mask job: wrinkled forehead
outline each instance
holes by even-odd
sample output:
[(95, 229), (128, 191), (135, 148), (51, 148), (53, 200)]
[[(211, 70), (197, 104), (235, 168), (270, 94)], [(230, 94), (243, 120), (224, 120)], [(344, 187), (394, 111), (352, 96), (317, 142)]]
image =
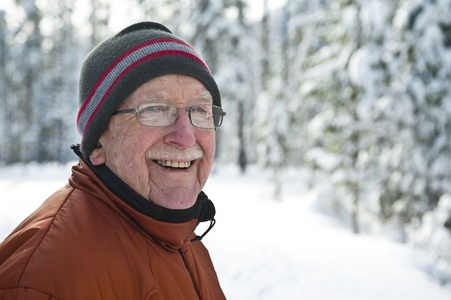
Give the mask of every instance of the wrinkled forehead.
[(127, 97), (117, 109), (131, 108), (136, 107), (141, 104), (146, 103), (163, 102), (177, 105), (177, 104), (189, 106), (199, 104), (213, 104), (213, 99), (211, 93), (199, 82), (196, 87), (190, 85), (188, 89), (177, 90), (171, 88), (171, 85), (159, 86), (157, 82), (148, 82), (148, 85), (143, 85)]

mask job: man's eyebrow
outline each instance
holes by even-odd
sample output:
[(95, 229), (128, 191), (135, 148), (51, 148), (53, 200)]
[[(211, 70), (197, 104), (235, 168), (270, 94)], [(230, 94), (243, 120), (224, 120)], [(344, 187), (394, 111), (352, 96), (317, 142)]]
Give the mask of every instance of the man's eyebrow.
[(204, 91), (198, 95), (192, 100), (194, 100), (198, 102), (207, 102), (211, 103), (213, 100), (210, 92), (208, 91)]
[(165, 97), (161, 94), (157, 92), (150, 92), (152, 93), (147, 93), (144, 95), (143, 95), (142, 99), (149, 102), (157, 102), (164, 101), (165, 99)]

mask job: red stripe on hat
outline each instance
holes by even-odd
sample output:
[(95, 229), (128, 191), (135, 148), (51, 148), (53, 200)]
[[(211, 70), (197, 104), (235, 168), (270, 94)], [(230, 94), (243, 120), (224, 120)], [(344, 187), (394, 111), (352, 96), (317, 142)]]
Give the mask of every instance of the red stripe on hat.
[[(186, 43), (175, 39), (164, 38), (146, 42), (128, 50), (116, 59), (103, 73), (100, 77), (84, 102), (80, 108), (79, 112), (77, 116), (77, 124), (79, 124), (80, 117), (92, 99), (93, 96), (103, 81), (110, 73), (121, 61), (132, 53), (137, 51), (140, 49), (153, 44), (169, 42), (167, 43), (177, 43), (185, 46), (194, 51), (192, 52), (198, 53), (195, 49)], [(198, 57), (189, 53), (178, 50), (166, 50), (162, 51), (156, 52), (139, 60), (131, 65), (117, 78), (110, 87), (92, 114), (87, 123), (84, 130), (83, 135), (103, 102), (111, 90), (116, 84), (119, 79), (123, 78), (127, 72), (135, 67), (144, 61), (154, 58), (166, 55), (180, 55), (192, 58), (199, 62), (206, 68), (209, 73), (211, 72), (207, 65)]]

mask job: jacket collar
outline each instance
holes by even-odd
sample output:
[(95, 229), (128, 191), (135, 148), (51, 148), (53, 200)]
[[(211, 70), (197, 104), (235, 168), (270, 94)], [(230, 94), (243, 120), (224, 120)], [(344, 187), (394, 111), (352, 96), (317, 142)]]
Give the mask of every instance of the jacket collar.
[[(113, 173), (106, 165), (96, 166), (92, 165), (89, 159), (86, 160), (82, 157), (78, 146), (73, 146), (72, 149), (80, 158), (80, 163), (72, 168), (73, 173), (71, 183), (81, 189), (83, 189), (105, 202), (109, 205), (114, 204), (113, 208), (122, 214), (124, 214), (141, 228), (153, 237), (157, 239), (163, 244), (168, 247), (177, 249), (181, 247), (188, 239), (193, 238), (193, 233), (199, 222), (210, 221), (211, 223), (210, 227), (201, 237), (197, 237), (192, 240), (200, 240), (211, 228), (214, 224), (215, 209), (213, 204), (203, 192), (200, 193), (195, 204), (191, 208), (178, 210), (168, 209), (154, 204), (138, 194)], [(96, 192), (99, 188), (100, 192)], [(101, 191), (103, 195), (99, 194)]]

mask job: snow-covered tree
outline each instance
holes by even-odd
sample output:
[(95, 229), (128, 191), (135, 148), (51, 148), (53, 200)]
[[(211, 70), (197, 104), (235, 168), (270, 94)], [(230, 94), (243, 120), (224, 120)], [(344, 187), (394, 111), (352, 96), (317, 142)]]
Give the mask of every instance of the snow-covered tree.
[(427, 254), (429, 252), (430, 262), (425, 265), (428, 270), (444, 284), (451, 282), (451, 205), (451, 194), (445, 194), (440, 198), (437, 206), (435, 209), (424, 214), (422, 221), (420, 226), (411, 232), (411, 237), (412, 241), (416, 246), (418, 250), (426, 251)]
[(2, 29), (2, 42), (5, 49), (2, 53), (1, 97), (2, 115), (0, 130), (3, 137), (0, 147), (2, 151), (1, 162), (6, 163), (37, 161), (41, 162), (57, 160), (63, 162), (74, 158), (70, 153), (69, 145), (75, 141), (69, 129), (75, 127), (76, 88), (77, 64), (79, 55), (71, 18), (71, 1), (62, 0), (49, 2), (43, 1), (24, 0), (16, 1), (16, 5), (10, 9), (17, 16), (11, 24), (6, 17), (4, 24), (7, 29)]
[(404, 1), (397, 6), (392, 23), (392, 35), (385, 35), (386, 40), (382, 60), (384, 64), (386, 92), (373, 104), (373, 117), (384, 134), (379, 138), (378, 161), (378, 179), (381, 204), (381, 216), (385, 219), (392, 218), (398, 222), (401, 227), (412, 220), (420, 218), (424, 212), (436, 206), (437, 202), (441, 195), (450, 191), (449, 178), (451, 174), (445, 162), (451, 159), (449, 126), (450, 110), (450, 93), (448, 85), (450, 78), (450, 46), (448, 38), (450, 30), (450, 1)]
[(89, 35), (90, 39), (89, 49), (94, 47), (110, 34), (108, 27), (110, 18), (111, 2), (104, 0), (89, 0), (90, 9), (90, 13), (89, 17), (88, 22), (91, 28), (91, 31)]
[(339, 209), (343, 216), (349, 215), (354, 231), (360, 232), (359, 216), (361, 193), (363, 189), (363, 181), (366, 176), (364, 165), (362, 165), (361, 154), (367, 147), (371, 138), (370, 128), (358, 113), (358, 108), (364, 95), (362, 87), (352, 81), (348, 72), (351, 60), (363, 42), (358, 16), (360, 8), (355, 2), (344, 6), (332, 0), (332, 4), (325, 5), (321, 11), (314, 10), (309, 11), (307, 20), (315, 29), (310, 32), (304, 29), (306, 42), (301, 49), (304, 56), (300, 62), (305, 70), (300, 79), (300, 87), (298, 93), (298, 99), (302, 99), (298, 105), (307, 109), (308, 115), (305, 117), (308, 123), (307, 137), (312, 148), (306, 152), (306, 159), (313, 167), (325, 170), (331, 174), (331, 179), (336, 188), (337, 194), (336, 198), (331, 200), (331, 205)]
[(282, 54), (287, 50), (288, 42), (286, 33), (289, 16), (284, 8), (272, 13), (268, 12), (267, 1), (264, 1), (264, 16), (260, 23), (255, 24), (254, 30), (257, 34), (257, 40), (260, 50), (259, 60), (257, 62), (260, 68), (260, 76), (255, 77), (260, 80), (255, 98), (254, 112), (256, 116), (253, 130), (255, 133), (257, 162), (262, 166), (273, 170), (274, 196), (280, 200), (282, 184), (281, 176), (289, 161), (289, 119), (288, 102), (290, 97), (287, 88), (289, 75), (287, 70), (288, 62), (287, 57)]
[(75, 143), (79, 139), (75, 126), (77, 107), (77, 86), (79, 65), (78, 44), (76, 40), (75, 30), (71, 22), (73, 7), (73, 1), (67, 0), (59, 0), (45, 7), (46, 13), (45, 24), (52, 29), (45, 33), (43, 48), (45, 72), (42, 77), (43, 92), (41, 96), (40, 111), (40, 127), (38, 135), (38, 146), (36, 150), (38, 156), (37, 161), (41, 162), (50, 161), (58, 161), (63, 162), (74, 158), (73, 154), (69, 147), (71, 143)]
[(8, 103), (8, 118), (11, 123), (10, 144), (7, 150), (7, 162), (13, 162), (30, 161), (38, 159), (35, 151), (37, 142), (37, 133), (39, 129), (39, 105), (42, 94), (42, 85), (41, 76), (45, 69), (43, 65), (43, 54), (41, 50), (43, 40), (43, 36), (41, 27), (42, 13), (34, 0), (22, 0), (17, 2), (20, 6), (25, 16), (14, 36), (16, 43), (12, 48), (12, 53), (18, 58), (11, 62), (10, 68), (15, 70), (9, 74), (11, 77), (9, 89), (10, 95), (7, 99)]
[[(6, 21), (6, 11), (0, 11), (0, 99), (2, 99), (0, 102), (0, 140), (4, 141), (8, 140), (7, 135), (7, 128), (9, 124), (7, 118), (8, 103), (7, 99), (9, 96), (7, 92), (7, 89), (9, 77), (7, 74), (7, 67), (8, 53), (9, 51), (7, 43), (8, 29)], [(6, 144), (0, 142), (0, 165), (5, 162), (6, 158), (5, 156), (6, 150)]]
[(344, 6), (338, 1), (331, 1), (331, 5), (323, 10), (322, 25), (315, 30), (315, 37), (323, 38), (316, 52), (306, 56), (301, 62), (313, 62), (300, 78), (300, 97), (315, 114), (315, 105), (309, 105), (309, 100), (318, 103), (315, 117), (310, 119), (309, 132), (315, 147), (307, 153), (306, 159), (330, 173), (337, 190), (335, 205), (353, 216), (354, 230), (358, 224), (357, 215), (359, 211), (370, 216), (379, 215), (382, 220), (396, 220), (401, 227), (416, 218), (435, 205), (440, 195), (449, 191), (449, 185), (444, 178), (449, 178), (449, 171), (444, 161), (450, 158), (449, 145), (449, 102), (449, 54), (447, 38), (449, 29), (449, 1), (429, 2), (397, 2), (382, 0), (366, 1), (347, 1)]
[[(258, 64), (256, 54), (259, 50), (258, 45), (250, 38), (251, 30), (247, 22), (246, 15), (246, 6), (243, 0), (237, 0), (232, 2), (230, 7), (227, 8), (229, 12), (228, 25), (218, 42), (221, 64), (215, 73), (216, 79), (221, 89), (222, 96), (224, 100), (223, 106), (229, 114), (225, 120), (226, 124), (218, 133), (222, 138), (219, 147), (221, 147), (221, 153), (225, 153), (229, 152), (228, 159), (236, 160), (240, 167), (241, 171), (245, 172), (250, 160), (255, 156), (255, 143), (253, 142), (252, 129), (253, 121), (255, 117), (255, 112), (256, 84), (254, 78), (258, 76), (254, 66)], [(233, 150), (230, 154), (231, 143), (233, 143)], [(224, 141), (227, 141), (228, 145), (224, 145)], [(222, 63), (226, 61), (230, 63)]]

